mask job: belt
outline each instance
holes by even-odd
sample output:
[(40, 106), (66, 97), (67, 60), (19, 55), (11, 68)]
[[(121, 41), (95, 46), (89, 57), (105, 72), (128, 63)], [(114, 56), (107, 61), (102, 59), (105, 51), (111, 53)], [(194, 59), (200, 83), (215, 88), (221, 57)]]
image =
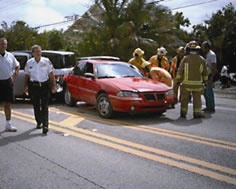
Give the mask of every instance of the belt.
[(41, 87), (47, 85), (49, 82), (49, 80), (48, 80), (44, 82), (32, 81), (30, 81), (30, 85), (31, 83), (32, 85), (33, 86)]

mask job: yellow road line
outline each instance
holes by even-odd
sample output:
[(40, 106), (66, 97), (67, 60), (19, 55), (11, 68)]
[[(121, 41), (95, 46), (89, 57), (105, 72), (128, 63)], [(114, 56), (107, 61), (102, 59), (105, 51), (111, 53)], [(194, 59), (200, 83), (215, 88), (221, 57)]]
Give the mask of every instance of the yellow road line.
[[(60, 123), (58, 124), (58, 123), (54, 121), (50, 121), (50, 123), (61, 126), (65, 128), (69, 128), (82, 133), (97, 137), (108, 140), (125, 145), (144, 150), (150, 152), (165, 156), (178, 160), (184, 161), (187, 162), (211, 169), (212, 169), (230, 174), (235, 175), (236, 175), (236, 170), (234, 169), (229, 168), (221, 166), (211, 163), (206, 162), (201, 160), (196, 159), (174, 153), (169, 152), (151, 147), (139, 144), (113, 137), (97, 133), (92, 132), (84, 129), (78, 128), (72, 126), (66, 125), (66, 126)], [(18, 114), (25, 117), (32, 118), (30, 115), (19, 112), (16, 113)]]
[(126, 128), (130, 128), (134, 130), (144, 131), (145, 132), (161, 135), (170, 137), (184, 140), (197, 143), (203, 144), (216, 147), (223, 148), (229, 150), (236, 151), (236, 147), (233, 147), (221, 144), (214, 143), (200, 140), (191, 138), (188, 138), (184, 136), (182, 136), (171, 134), (161, 132), (157, 131), (155, 131), (147, 129), (135, 127), (131, 127), (125, 126)]
[[(69, 127), (71, 127), (80, 122), (86, 120), (84, 118), (76, 116), (77, 115), (72, 115), (74, 116), (71, 116), (68, 118), (60, 122), (54, 122), (61, 125), (65, 125)], [(51, 120), (50, 122), (52, 122)]]
[[(181, 132), (173, 131), (165, 129), (158, 128), (146, 126), (144, 125), (134, 124), (122, 121), (114, 120), (102, 120), (99, 118), (94, 116), (86, 115), (81, 115), (81, 114), (77, 112), (73, 112), (67, 111), (66, 113), (69, 115), (74, 115), (76, 114), (83, 117), (97, 121), (110, 125), (118, 124), (121, 125), (126, 128), (143, 131), (165, 136), (172, 137), (197, 143), (199, 143), (209, 145), (226, 149), (236, 151), (236, 143), (227, 141), (204, 137), (199, 136)], [(52, 111), (60, 111), (61, 113), (61, 110), (54, 108), (52, 108)]]
[(219, 143), (227, 145), (235, 146), (236, 148), (236, 143), (232, 142), (225, 141), (211, 138), (199, 136), (186, 133), (178, 132), (164, 129), (152, 127), (146, 126), (141, 126), (142, 128), (146, 128), (148, 129), (161, 131), (166, 132), (173, 134), (175, 134), (189, 137), (198, 139), (203, 140), (207, 140), (207, 141)]
[[(61, 128), (55, 127), (57, 126), (50, 125), (50, 129), (70, 134), (71, 135), (91, 142), (112, 148), (131, 154), (144, 158), (151, 160), (171, 166), (175, 167), (201, 175), (217, 180), (225, 182), (231, 184), (236, 185), (236, 179), (228, 176), (213, 172), (213, 171), (208, 170), (197, 167), (180, 162), (165, 158), (154, 155), (131, 148), (123, 146), (99, 139), (77, 133), (67, 129)], [(35, 122), (34, 120), (25, 118), (24, 117), (13, 114), (13, 117), (18, 118), (16, 119), (24, 120), (28, 122)]]

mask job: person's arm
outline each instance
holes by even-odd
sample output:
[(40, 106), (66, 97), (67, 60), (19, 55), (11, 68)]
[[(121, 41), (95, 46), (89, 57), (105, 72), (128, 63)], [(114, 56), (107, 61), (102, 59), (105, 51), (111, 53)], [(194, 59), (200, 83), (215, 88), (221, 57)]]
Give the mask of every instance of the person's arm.
[(24, 79), (24, 91), (25, 95), (29, 96), (27, 95), (29, 95), (28, 89), (28, 85), (29, 77), (31, 77), (27, 74), (25, 74)]
[(208, 77), (208, 82), (211, 83), (213, 83), (214, 77), (217, 72), (216, 63), (212, 63), (212, 68), (211, 66), (212, 70), (212, 71), (209, 78)]
[(18, 75), (20, 68), (20, 64), (14, 56), (12, 54), (13, 65), (15, 69), (15, 71), (11, 78), (12, 80), (12, 84), (16, 79), (16, 78)]
[(16, 79), (16, 78), (18, 75), (20, 69), (20, 65), (15, 67), (15, 71), (13, 75), (12, 76), (12, 81), (13, 83)]
[(167, 57), (165, 57), (165, 65), (164, 69), (167, 71), (169, 71), (170, 65), (169, 61)]
[(206, 86), (208, 81), (208, 79), (207, 66), (204, 58), (203, 67), (203, 73), (202, 71), (203, 82), (204, 86)]
[(178, 86), (183, 80), (184, 78), (184, 70), (185, 62), (185, 58), (183, 58), (180, 63), (179, 67), (177, 71), (177, 76), (176, 77)]
[(57, 92), (56, 83), (55, 79), (54, 74), (55, 73), (51, 72), (50, 71), (49, 76), (52, 86), (52, 90), (51, 88), (52, 92), (52, 93), (56, 93)]
[(176, 65), (176, 63), (177, 61), (175, 56), (172, 60), (170, 71), (170, 74), (173, 76), (171, 77), (175, 77)]
[(211, 54), (209, 58), (209, 60), (211, 64), (211, 73), (208, 79), (208, 81), (211, 85), (213, 83), (214, 77), (217, 72), (217, 67), (216, 63), (217, 59), (216, 61), (216, 55), (215, 54)]

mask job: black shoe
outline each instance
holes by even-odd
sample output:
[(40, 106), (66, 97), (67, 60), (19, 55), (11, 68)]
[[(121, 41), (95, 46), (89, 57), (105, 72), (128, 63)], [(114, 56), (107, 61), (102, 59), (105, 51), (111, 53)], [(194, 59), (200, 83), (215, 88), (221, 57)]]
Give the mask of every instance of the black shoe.
[(204, 108), (202, 111), (210, 113), (215, 113), (215, 109), (212, 109)]
[(194, 115), (194, 117), (193, 115), (194, 119), (198, 119), (205, 118), (205, 116), (201, 114), (197, 115)]
[(41, 129), (42, 127), (42, 125), (41, 124), (37, 124), (36, 129)]
[(186, 115), (182, 113), (181, 113), (180, 117), (182, 118), (186, 118)]
[(48, 130), (48, 127), (43, 127), (43, 132), (41, 133), (46, 134), (47, 134)]

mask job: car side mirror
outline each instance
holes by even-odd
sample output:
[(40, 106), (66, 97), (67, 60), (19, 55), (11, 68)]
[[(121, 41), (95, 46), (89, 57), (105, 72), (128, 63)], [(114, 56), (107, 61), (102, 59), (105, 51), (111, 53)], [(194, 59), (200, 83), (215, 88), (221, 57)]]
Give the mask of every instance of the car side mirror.
[(85, 73), (85, 77), (88, 78), (94, 79), (94, 74), (92, 73)]

